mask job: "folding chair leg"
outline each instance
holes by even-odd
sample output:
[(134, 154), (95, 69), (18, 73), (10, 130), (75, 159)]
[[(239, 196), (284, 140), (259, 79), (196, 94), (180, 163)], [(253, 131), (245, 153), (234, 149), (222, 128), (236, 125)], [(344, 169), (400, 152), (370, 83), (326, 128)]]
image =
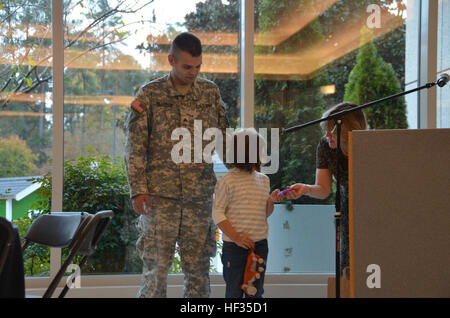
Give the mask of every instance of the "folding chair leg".
[[(69, 289), (68, 284), (65, 284), (65, 285), (62, 291), (58, 297), (59, 298), (64, 298), (67, 293)], [(83, 267), (87, 260), (89, 256), (87, 255), (85, 256), (84, 256), (78, 265), (80, 269), (80, 273), (81, 272), (81, 268)], [(76, 278), (77, 277), (73, 277), (72, 282), (73, 283)]]
[(24, 253), (24, 252), (29, 245), (30, 243), (31, 242), (27, 240), (26, 239), (22, 248), (22, 253)]
[(50, 285), (47, 290), (43, 296), (43, 298), (51, 298), (51, 297), (58, 285), (60, 281), (64, 275), (67, 268), (71, 263), (76, 254), (77, 253), (71, 252), (71, 254), (69, 255), (64, 263), (56, 275), (53, 279)]

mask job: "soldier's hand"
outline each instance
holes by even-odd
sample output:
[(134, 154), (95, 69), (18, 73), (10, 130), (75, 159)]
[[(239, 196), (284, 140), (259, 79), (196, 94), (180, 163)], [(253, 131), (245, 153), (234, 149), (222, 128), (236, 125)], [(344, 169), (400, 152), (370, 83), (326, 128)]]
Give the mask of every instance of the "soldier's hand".
[(133, 208), (137, 214), (144, 215), (150, 215), (146, 212), (151, 210), (150, 201), (150, 196), (146, 194), (141, 194), (143, 195), (138, 195), (132, 198), (132, 202)]

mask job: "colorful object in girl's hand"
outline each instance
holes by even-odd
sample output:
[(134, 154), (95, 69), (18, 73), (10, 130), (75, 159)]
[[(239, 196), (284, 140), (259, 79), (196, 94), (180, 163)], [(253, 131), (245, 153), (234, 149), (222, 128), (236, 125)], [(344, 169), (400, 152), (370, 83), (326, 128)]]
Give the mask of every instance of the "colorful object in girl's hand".
[(245, 269), (244, 274), (244, 279), (243, 283), (241, 287), (247, 295), (251, 297), (256, 295), (257, 289), (254, 284), (256, 280), (260, 279), (261, 274), (264, 270), (263, 266), (265, 263), (264, 259), (263, 259), (254, 252), (254, 247), (249, 252)]
[(292, 188), (288, 188), (290, 189), (286, 189), (278, 193), (277, 196), (280, 196), (285, 194), (293, 190)]

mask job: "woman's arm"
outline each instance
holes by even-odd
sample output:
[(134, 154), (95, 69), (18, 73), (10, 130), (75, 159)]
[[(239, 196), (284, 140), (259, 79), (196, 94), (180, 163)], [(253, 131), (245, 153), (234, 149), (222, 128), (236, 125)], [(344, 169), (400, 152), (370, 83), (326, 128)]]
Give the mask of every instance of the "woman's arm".
[(332, 190), (332, 178), (331, 173), (329, 169), (316, 169), (316, 176), (315, 185), (311, 185), (308, 193), (305, 194), (309, 196), (320, 199), (324, 199), (328, 197), (330, 194)]
[(311, 185), (299, 183), (287, 187), (294, 190), (289, 192), (285, 195), (289, 199), (297, 199), (303, 195), (307, 195), (314, 198), (323, 199), (327, 198), (330, 194), (332, 189), (332, 179), (331, 174), (329, 169), (316, 169), (316, 177), (315, 184)]

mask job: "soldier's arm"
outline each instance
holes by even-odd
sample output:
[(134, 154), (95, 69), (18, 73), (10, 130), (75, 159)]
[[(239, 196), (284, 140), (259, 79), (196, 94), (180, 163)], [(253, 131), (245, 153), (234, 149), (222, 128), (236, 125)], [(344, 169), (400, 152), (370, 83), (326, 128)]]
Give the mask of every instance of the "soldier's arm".
[(126, 131), (127, 133), (125, 149), (125, 159), (128, 182), (130, 187), (130, 196), (135, 197), (143, 194), (148, 195), (146, 172), (147, 153), (148, 149), (151, 110), (148, 104), (148, 99), (144, 97), (140, 90), (132, 102), (126, 125)]

